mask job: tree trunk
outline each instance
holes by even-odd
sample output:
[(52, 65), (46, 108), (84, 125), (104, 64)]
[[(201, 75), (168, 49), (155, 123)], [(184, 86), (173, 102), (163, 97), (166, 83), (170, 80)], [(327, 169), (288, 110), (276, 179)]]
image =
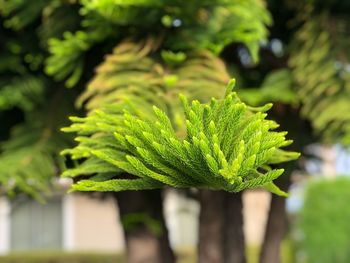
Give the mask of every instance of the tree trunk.
[[(266, 230), (263, 243), (260, 254), (260, 263), (281, 263), (281, 243), (287, 232), (288, 224), (286, 211), (285, 207), (286, 203), (286, 198), (275, 195), (272, 195)], [(283, 183), (279, 182), (278, 186), (282, 189), (286, 191), (290, 184), (290, 179), (288, 175), (288, 178), (284, 178)]]
[(128, 224), (124, 227), (124, 231), (126, 243), (128, 263), (171, 263), (175, 262), (175, 257), (170, 247), (168, 236), (168, 232), (165, 223), (162, 206), (161, 190), (154, 190), (150, 191), (130, 191), (118, 192), (116, 195), (121, 221)]
[(225, 204), (225, 213), (226, 211), (224, 232), (225, 236), (224, 245), (225, 263), (242, 263), (246, 262), (245, 253), (245, 244), (243, 228), (243, 213), (242, 192), (234, 194), (225, 192), (226, 197)]
[(220, 263), (224, 262), (223, 248), (224, 236), (223, 216), (224, 206), (224, 195), (222, 191), (201, 190), (200, 195), (200, 204), (201, 206), (199, 224), (199, 251), (198, 258), (200, 263)]
[(201, 210), (200, 214), (199, 245), (199, 253), (198, 257), (200, 263), (245, 263), (245, 251), (243, 229), (242, 202), (241, 194), (232, 194), (221, 191), (201, 190), (200, 196)]

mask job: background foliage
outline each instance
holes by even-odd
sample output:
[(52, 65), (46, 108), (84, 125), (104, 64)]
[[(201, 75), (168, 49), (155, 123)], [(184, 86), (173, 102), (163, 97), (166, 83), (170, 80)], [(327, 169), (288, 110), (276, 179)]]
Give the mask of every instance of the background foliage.
[(303, 262), (340, 262), (348, 262), (350, 258), (350, 254), (348, 249), (350, 245), (350, 240), (348, 234), (350, 230), (349, 228), (350, 212), (347, 205), (350, 198), (349, 188), (350, 184), (350, 180), (345, 177), (331, 180), (323, 180), (310, 183), (307, 188), (305, 195), (305, 199), (298, 223), (298, 227), (302, 232), (302, 236), (300, 242), (300, 256)]

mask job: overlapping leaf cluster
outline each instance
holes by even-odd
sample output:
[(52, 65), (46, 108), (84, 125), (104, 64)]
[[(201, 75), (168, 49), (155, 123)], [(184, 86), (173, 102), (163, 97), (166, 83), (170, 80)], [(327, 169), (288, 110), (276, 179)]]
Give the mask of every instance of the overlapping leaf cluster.
[(35, 75), (29, 68), (24, 65), (20, 55), (19, 54), (22, 50), (17, 41), (13, 41), (12, 39), (3, 37), (0, 47), (0, 111), (10, 109), (15, 106), (25, 111), (29, 111), (42, 102), (45, 89), (45, 78), (41, 75)]
[(332, 18), (327, 12), (308, 20), (296, 34), (292, 49), (290, 64), (297, 94), (302, 104), (301, 113), (310, 120), (316, 132), (328, 143), (336, 141), (347, 144), (350, 144), (350, 101), (350, 81), (349, 62), (350, 55), (348, 51), (348, 47), (350, 43), (345, 32), (350, 24), (341, 18)]
[(74, 32), (65, 33), (62, 37), (54, 38), (49, 41), (49, 51), (51, 55), (47, 60), (46, 72), (58, 80), (67, 80), (66, 85), (70, 87), (75, 86), (82, 74), (82, 66), (85, 60), (84, 55), (95, 45), (109, 39), (119, 40), (126, 35), (131, 35), (135, 37), (144, 38), (151, 32), (164, 38), (164, 45), (166, 49), (182, 51), (206, 49), (218, 54), (225, 46), (233, 42), (245, 44), (251, 53), (253, 60), (257, 61), (259, 43), (267, 37), (267, 26), (271, 24), (270, 15), (261, 0), (238, 1), (217, 0), (211, 1), (194, 0), (196, 1), (158, 0), (137, 1), (133, 0), (120, 1), (110, 0), (81, 0), (79, 12), (81, 19), (81, 28)]
[[(183, 138), (179, 137), (173, 127), (170, 120), (164, 112), (154, 106), (153, 120), (148, 120), (126, 111), (123, 116), (115, 117), (103, 112), (99, 113), (100, 118), (90, 119), (73, 119), (78, 123), (64, 130), (69, 131), (77, 131), (81, 134), (90, 135), (76, 138), (81, 143), (75, 148), (63, 152), (70, 155), (74, 159), (88, 158), (80, 166), (66, 171), (64, 176), (93, 175), (90, 179), (80, 181), (72, 187), (76, 190), (87, 191), (108, 191), (137, 190), (157, 188), (167, 185), (174, 187), (204, 187), (235, 192), (248, 188), (264, 186), (277, 193), (284, 194), (272, 182), (283, 173), (283, 169), (273, 169), (267, 165), (286, 161), (297, 158), (297, 153), (283, 151), (279, 148), (289, 145), (291, 141), (285, 139), (286, 132), (278, 132), (270, 131), (278, 127), (277, 123), (265, 119), (266, 115), (260, 111), (266, 111), (271, 105), (258, 109), (250, 108), (239, 100), (236, 94), (230, 91), (233, 83), (228, 86), (227, 96), (223, 100), (212, 99), (209, 104), (202, 104), (195, 99), (190, 105), (187, 98), (182, 96), (183, 109), (185, 113), (187, 135)], [(114, 136), (105, 136), (110, 133)]]
[(88, 84), (86, 89), (77, 100), (77, 106), (81, 107), (83, 104), (88, 111), (103, 107), (103, 106), (125, 101), (131, 101), (139, 107), (145, 110), (144, 104), (151, 105), (156, 105), (164, 110), (177, 104), (177, 94), (180, 92), (185, 94), (191, 99), (195, 98), (201, 101), (208, 101), (212, 97), (220, 97), (224, 90), (223, 88), (229, 79), (224, 63), (212, 53), (207, 51), (194, 52), (185, 54), (181, 52), (175, 53), (168, 51), (163, 51), (161, 54), (162, 58), (157, 57), (159, 43), (159, 39), (152, 38), (148, 38), (136, 43), (132, 41), (124, 41), (115, 47), (112, 54), (108, 55), (100, 66), (97, 67), (95, 76)]
[(43, 72), (43, 65), (47, 52), (47, 39), (54, 37), (60, 37), (64, 31), (74, 29), (76, 25), (74, 18), (78, 17), (74, 10), (74, 6), (66, 1), (51, 1), (46, 0), (32, 1), (23, 0), (15, 1), (0, 0), (0, 122), (0, 195), (6, 195), (13, 196), (19, 193), (24, 193), (41, 200), (43, 195), (51, 191), (57, 176), (64, 167), (63, 158), (58, 154), (61, 150), (71, 145), (72, 138), (60, 132), (59, 128), (66, 125), (68, 112), (72, 114), (72, 104), (71, 95), (58, 85)]
[[(64, 168), (63, 159), (59, 154), (60, 150), (69, 146), (71, 141), (70, 137), (60, 132), (59, 128), (66, 124), (66, 114), (71, 113), (72, 105), (71, 95), (63, 89), (58, 92), (59, 86), (45, 74), (42, 69), (47, 52), (46, 45), (47, 38), (60, 36), (65, 31), (73, 27), (68, 5), (58, 1), (21, 1), (0, 1), (0, 118), (1, 122), (0, 129), (0, 195), (6, 194), (11, 195), (19, 193), (26, 193), (38, 199), (42, 198), (42, 193), (50, 190), (55, 177), (59, 174), (59, 170)], [(65, 20), (59, 19), (64, 12)], [(53, 17), (59, 21), (52, 23)], [(60, 17), (56, 16), (59, 9)]]
[(267, 75), (259, 88), (242, 89), (239, 94), (243, 100), (255, 105), (260, 105), (269, 101), (278, 102), (300, 108), (300, 117), (308, 120), (312, 124), (314, 138), (325, 143), (340, 143), (346, 145), (350, 143), (350, 99), (350, 53), (348, 48), (350, 44), (347, 34), (350, 24), (346, 17), (332, 15), (328, 10), (317, 10), (311, 6), (300, 2), (300, 15), (294, 22), (298, 22), (288, 46), (288, 64), (281, 69), (272, 71)]
[(239, 94), (241, 99), (251, 105), (261, 105), (267, 102), (277, 102), (286, 104), (297, 105), (299, 104), (299, 99), (293, 87), (293, 80), (291, 70), (286, 68), (281, 69), (270, 72), (264, 79), (263, 82), (259, 88), (240, 89)]
[(59, 168), (64, 168), (63, 159), (57, 154), (57, 149), (62, 149), (70, 145), (69, 137), (63, 134), (55, 127), (44, 126), (39, 122), (31, 120), (30, 124), (26, 123), (22, 125), (18, 125), (12, 130), (11, 139), (1, 145), (0, 166), (0, 194), (5, 194), (12, 195), (18, 192), (23, 192), (32, 196), (40, 200), (43, 193), (47, 193), (54, 182), (54, 175), (58, 174)]

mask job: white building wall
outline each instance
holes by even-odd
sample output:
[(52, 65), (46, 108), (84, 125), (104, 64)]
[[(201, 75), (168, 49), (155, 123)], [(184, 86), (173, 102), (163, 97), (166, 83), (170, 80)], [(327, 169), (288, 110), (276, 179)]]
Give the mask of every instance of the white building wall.
[(0, 254), (5, 254), (9, 251), (10, 247), (10, 205), (6, 197), (0, 197)]
[(110, 197), (102, 199), (89, 197), (89, 194), (74, 194), (72, 201), (73, 210), (74, 212), (69, 220), (73, 223), (71, 227), (73, 234), (71, 244), (72, 244), (71, 249), (77, 251), (90, 251), (119, 252), (123, 250), (125, 245), (124, 242), (122, 229), (114, 200)]
[(63, 246), (64, 250), (69, 251), (75, 250), (74, 249), (75, 242), (74, 237), (74, 226), (75, 218), (74, 203), (74, 199), (75, 195), (70, 194), (63, 196), (62, 209), (63, 239)]
[(166, 192), (164, 203), (164, 211), (167, 225), (169, 232), (169, 239), (172, 247), (177, 248), (183, 248), (196, 247), (198, 240), (199, 215), (200, 207), (199, 203), (193, 199), (188, 198), (173, 189)]
[(257, 189), (255, 190), (247, 190), (243, 192), (243, 206), (244, 226), (245, 240), (247, 244), (252, 245), (261, 245), (262, 243), (265, 232), (265, 228), (267, 221), (269, 208), (270, 208), (271, 193), (264, 190)]

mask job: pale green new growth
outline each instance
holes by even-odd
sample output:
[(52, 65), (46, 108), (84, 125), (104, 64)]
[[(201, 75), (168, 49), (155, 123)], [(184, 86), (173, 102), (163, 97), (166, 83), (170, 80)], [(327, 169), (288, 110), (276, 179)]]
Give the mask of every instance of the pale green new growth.
[[(183, 188), (193, 187), (206, 188), (236, 192), (249, 188), (253, 188), (263, 186), (278, 194), (284, 195), (272, 182), (283, 173), (283, 169), (273, 169), (267, 165), (288, 161), (299, 157), (298, 153), (284, 151), (278, 148), (289, 145), (291, 141), (285, 139), (286, 132), (278, 132), (270, 131), (279, 126), (274, 122), (264, 118), (268, 115), (261, 112), (271, 108), (271, 103), (261, 108), (253, 108), (243, 104), (232, 90), (235, 81), (231, 81), (228, 86), (225, 98), (221, 100), (214, 99), (208, 104), (202, 104), (194, 99), (190, 104), (185, 96), (180, 96), (186, 118), (187, 136), (181, 139), (176, 133), (168, 116), (157, 107), (153, 107), (155, 118), (151, 120), (147, 120), (125, 110), (123, 118), (116, 118), (113, 125), (112, 119), (100, 112), (95, 124), (89, 118), (83, 119), (76, 118), (72, 120), (77, 122), (65, 131), (78, 131), (83, 134), (85, 128), (89, 135), (94, 128), (94, 136), (88, 137), (77, 137), (81, 144), (73, 149), (63, 152), (71, 154), (73, 159), (88, 158), (76, 168), (65, 171), (64, 176), (93, 175), (89, 180), (82, 180), (73, 185), (73, 189), (83, 191), (112, 191), (149, 189), (161, 187), (165, 185)], [(106, 136), (100, 133), (107, 129), (109, 133), (114, 130), (114, 136)]]

